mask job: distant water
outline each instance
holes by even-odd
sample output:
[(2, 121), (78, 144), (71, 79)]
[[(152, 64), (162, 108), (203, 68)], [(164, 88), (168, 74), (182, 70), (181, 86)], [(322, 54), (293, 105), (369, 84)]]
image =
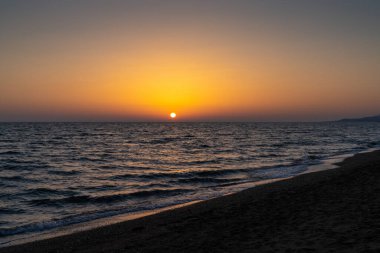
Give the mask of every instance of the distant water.
[(149, 210), (196, 200), (203, 200), (233, 192), (243, 183), (294, 176), (307, 170), (308, 166), (321, 163), (325, 159), (344, 154), (353, 153), (380, 146), (380, 123), (374, 123), (1, 123), (0, 129), (0, 239), (3, 243), (12, 235), (43, 231), (62, 226), (93, 220), (118, 214)]

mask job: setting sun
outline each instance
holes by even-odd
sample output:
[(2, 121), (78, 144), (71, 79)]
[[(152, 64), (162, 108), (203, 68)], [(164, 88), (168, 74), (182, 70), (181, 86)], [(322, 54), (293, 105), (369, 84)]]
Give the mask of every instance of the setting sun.
[[(124, 252), (126, 248), (140, 252), (159, 251), (193, 252), (199, 249), (228, 252), (296, 251), (339, 252), (346, 250), (380, 252), (380, 193), (380, 123), (380, 0), (291, 1), (271, 0), (214, 0), (140, 0), (22, 1), (0, 0), (0, 252), (62, 252), (69, 248), (74, 252)], [(79, 226), (84, 226), (86, 231), (77, 232)]]

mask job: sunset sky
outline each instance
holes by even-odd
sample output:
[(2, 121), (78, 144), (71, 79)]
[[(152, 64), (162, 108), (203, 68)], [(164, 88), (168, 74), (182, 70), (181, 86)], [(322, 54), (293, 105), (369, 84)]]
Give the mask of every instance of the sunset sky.
[(99, 1), (95, 0), (37, 1), (1, 0), (0, 5), (0, 121), (167, 121), (171, 112), (176, 112), (178, 121), (300, 121), (330, 120), (345, 117), (380, 114), (380, 1), (374, 0), (338, 1), (313, 1), (193, 0), (189, 1), (171, 0)]

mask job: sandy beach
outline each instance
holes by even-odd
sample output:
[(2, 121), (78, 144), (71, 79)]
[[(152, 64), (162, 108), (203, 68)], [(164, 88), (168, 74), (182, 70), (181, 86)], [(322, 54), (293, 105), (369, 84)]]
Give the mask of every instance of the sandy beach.
[(301, 175), (291, 179), (260, 186), (234, 194), (146, 217), (61, 237), (0, 249), (0, 252), (129, 252), (380, 252), (380, 150), (371, 153), (359, 154), (347, 159), (336, 169)]

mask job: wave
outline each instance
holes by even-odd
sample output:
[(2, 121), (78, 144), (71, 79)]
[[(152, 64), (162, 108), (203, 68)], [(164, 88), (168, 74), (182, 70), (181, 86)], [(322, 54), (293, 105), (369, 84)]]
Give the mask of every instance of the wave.
[(0, 168), (3, 170), (13, 170), (17, 171), (24, 170), (33, 170), (44, 169), (49, 168), (48, 164), (40, 163), (38, 161), (32, 160), (27, 160), (12, 158), (6, 158), (0, 160)]
[(1, 175), (0, 180), (13, 181), (21, 181), (25, 180), (25, 178), (21, 176), (2, 176)]
[(12, 156), (17, 155), (21, 155), (24, 153), (17, 151), (3, 151), (5, 152), (0, 152), (0, 156)]
[(48, 174), (59, 175), (68, 176), (73, 175), (77, 175), (81, 173), (80, 171), (74, 170), (67, 171), (61, 170), (50, 170), (49, 169)]
[(83, 156), (83, 157), (76, 158), (74, 159), (75, 161), (84, 162), (107, 162), (107, 160), (102, 158), (91, 158)]
[(38, 180), (29, 178), (26, 178), (22, 176), (0, 176), (0, 180), (9, 181), (7, 182), (12, 182), (29, 183), (33, 183), (38, 182)]
[(136, 171), (141, 170), (146, 170), (153, 169), (152, 167), (144, 166), (124, 166), (108, 164), (103, 165), (99, 166), (100, 169), (113, 170), (117, 169), (121, 169), (136, 170)]
[(371, 148), (376, 147), (380, 145), (380, 142), (371, 141), (373, 142), (369, 142), (367, 145), (367, 147)]
[(157, 196), (163, 197), (164, 196), (172, 196), (187, 192), (191, 192), (193, 190), (183, 189), (171, 189), (167, 190), (159, 189), (152, 189), (154, 190), (138, 191), (134, 192), (125, 194), (119, 194), (99, 196), (81, 195), (62, 198), (50, 199), (52, 198), (38, 199), (28, 201), (29, 204), (37, 206), (54, 206), (68, 204), (75, 204), (98, 203), (110, 203), (124, 201), (133, 198), (139, 198)]
[(10, 228), (4, 228), (0, 229), (0, 238), (19, 234), (31, 233), (35, 232), (44, 231), (51, 229), (90, 221), (117, 215), (127, 213), (131, 213), (135, 212), (151, 210), (166, 207), (172, 205), (182, 204), (193, 200), (191, 199), (184, 199), (182, 200), (176, 201), (168, 203), (159, 204), (142, 207), (122, 208), (109, 209), (105, 211), (95, 212), (89, 212), (76, 215), (73, 215), (58, 219), (44, 221), (31, 223), (23, 225)]
[(192, 171), (172, 173), (161, 173), (139, 174), (127, 173), (119, 175), (112, 176), (111, 179), (115, 180), (124, 179), (129, 179), (133, 178), (138, 179), (148, 179), (169, 178), (193, 178), (199, 176), (218, 176), (237, 173), (245, 173), (253, 170), (248, 168), (249, 169), (234, 169), (214, 170), (210, 170)]
[(29, 189), (24, 192), (28, 195), (62, 195), (73, 194), (73, 191), (63, 190), (54, 189), (42, 187), (39, 188)]
[(10, 208), (4, 207), (0, 207), (0, 214), (20, 214), (25, 213), (25, 210), (17, 208)]
[(215, 183), (222, 184), (234, 182), (239, 182), (243, 180), (241, 178), (237, 178), (225, 179), (221, 178), (203, 177), (195, 177), (193, 178), (181, 178), (177, 180), (170, 181), (170, 183), (192, 183), (190, 184), (197, 183)]
[(164, 144), (177, 141), (182, 139), (178, 137), (167, 137), (165, 138), (155, 139), (148, 142), (150, 144)]
[(183, 165), (187, 165), (189, 166), (194, 165), (211, 164), (219, 164), (225, 161), (225, 160), (217, 158), (215, 159), (198, 160), (194, 161), (186, 161), (178, 163), (178, 164)]
[(14, 143), (18, 141), (14, 139), (0, 139), (0, 143)]

